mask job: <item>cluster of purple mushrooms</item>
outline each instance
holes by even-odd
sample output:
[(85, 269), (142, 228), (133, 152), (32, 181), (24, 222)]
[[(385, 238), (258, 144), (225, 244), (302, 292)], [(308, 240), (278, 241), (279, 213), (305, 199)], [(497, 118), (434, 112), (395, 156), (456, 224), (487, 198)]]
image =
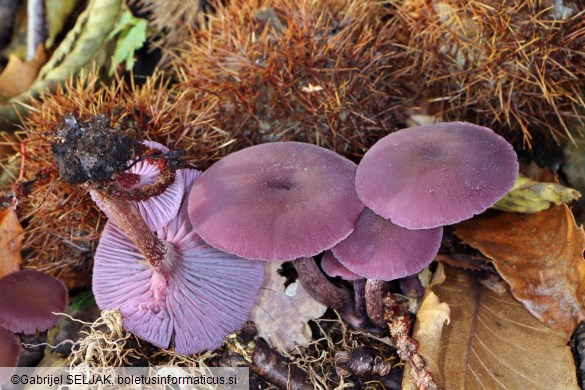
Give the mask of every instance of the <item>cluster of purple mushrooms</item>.
[[(93, 292), (100, 309), (119, 309), (127, 330), (158, 347), (167, 348), (173, 343), (176, 353), (191, 354), (218, 348), (228, 334), (241, 328), (248, 319), (264, 280), (264, 261), (292, 261), (301, 282), (317, 300), (336, 310), (355, 327), (367, 322), (379, 327), (384, 325), (374, 303), (380, 299), (380, 282), (402, 278), (418, 273), (432, 262), (441, 244), (443, 226), (460, 222), (486, 210), (507, 193), (518, 176), (518, 160), (512, 146), (490, 129), (466, 123), (456, 122), (413, 127), (395, 132), (381, 139), (365, 154), (359, 165), (325, 148), (298, 142), (277, 142), (253, 146), (228, 155), (203, 172), (191, 169), (178, 169), (174, 181), (161, 194), (142, 201), (123, 200), (97, 189), (91, 191), (92, 198), (109, 218), (96, 251), (93, 275)], [(143, 159), (117, 178), (119, 185), (131, 190), (154, 184), (161, 173), (158, 165)], [(354, 281), (354, 292), (334, 285), (322, 272), (313, 257), (322, 253), (321, 267), (328, 274)], [(144, 141), (147, 147), (166, 154), (169, 150), (156, 142)], [(366, 308), (360, 308), (365, 294)]]
[[(172, 342), (177, 353), (190, 354), (218, 348), (229, 333), (241, 328), (248, 318), (263, 282), (264, 272), (263, 261), (293, 261), (301, 281), (315, 297), (332, 308), (351, 311), (353, 295), (334, 285), (322, 274), (313, 257), (327, 250), (322, 267), (336, 275), (338, 270), (362, 279), (388, 281), (414, 274), (427, 267), (439, 250), (443, 226), (459, 222), (484, 211), (505, 195), (515, 182), (518, 172), (517, 156), (509, 143), (489, 129), (466, 123), (442, 123), (400, 130), (381, 139), (366, 153), (359, 165), (325, 148), (299, 142), (277, 142), (253, 146), (228, 155), (203, 172), (187, 169), (179, 170), (174, 183), (162, 194), (142, 202), (116, 200), (97, 191), (92, 192), (93, 198), (109, 218), (96, 252), (93, 279), (93, 291), (100, 309), (120, 309), (127, 330), (158, 347), (167, 348)], [(158, 174), (156, 166), (144, 161), (133, 166), (128, 172), (136, 177), (131, 186), (142, 186), (153, 182)], [(147, 143), (149, 147), (167, 151), (162, 145)]]

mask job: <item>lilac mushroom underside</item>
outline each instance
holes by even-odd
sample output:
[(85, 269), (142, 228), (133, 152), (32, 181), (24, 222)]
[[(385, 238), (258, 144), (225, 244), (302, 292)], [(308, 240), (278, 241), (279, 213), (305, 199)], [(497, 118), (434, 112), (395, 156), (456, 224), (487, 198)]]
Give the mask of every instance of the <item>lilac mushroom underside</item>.
[(457, 223), (484, 211), (505, 195), (513, 185), (518, 175), (518, 160), (512, 146), (503, 138), (487, 128), (463, 122), (454, 122), (421, 126), (400, 130), (381, 139), (365, 154), (358, 167), (356, 177), (356, 188), (358, 195), (368, 208), (398, 225), (410, 229), (424, 229)]
[[(167, 348), (174, 339), (175, 352), (183, 354), (197, 353), (218, 348), (229, 333), (241, 328), (248, 319), (263, 281), (264, 273), (262, 264), (245, 260), (210, 247), (194, 231), (187, 214), (189, 200), (186, 194), (177, 215), (165, 226), (157, 230), (148, 241), (156, 243), (153, 252), (160, 252), (153, 257), (161, 260), (154, 264), (148, 258), (151, 254), (128, 237), (125, 231), (110, 221), (106, 226), (96, 252), (93, 279), (93, 290), (100, 309), (119, 309), (124, 320), (124, 326), (131, 332), (158, 347)], [(183, 170), (187, 190), (191, 187), (200, 173), (193, 170)]]
[(38, 331), (43, 331), (54, 326), (59, 321), (59, 317), (54, 313), (63, 313), (67, 307), (68, 291), (64, 283), (57, 279), (35, 270), (23, 270), (6, 275), (0, 279), (0, 327), (16, 333), (34, 334)]
[(194, 227), (204, 240), (216, 248), (252, 260), (284, 261), (293, 260), (302, 283), (317, 299), (332, 308), (342, 309), (353, 305), (350, 293), (331, 284), (318, 268), (311, 257), (333, 246), (348, 236), (353, 230), (355, 222), (364, 206), (356, 195), (354, 182), (356, 166), (353, 162), (322, 147), (298, 142), (274, 142), (250, 147), (231, 154), (216, 163), (204, 173), (191, 192), (189, 214)]

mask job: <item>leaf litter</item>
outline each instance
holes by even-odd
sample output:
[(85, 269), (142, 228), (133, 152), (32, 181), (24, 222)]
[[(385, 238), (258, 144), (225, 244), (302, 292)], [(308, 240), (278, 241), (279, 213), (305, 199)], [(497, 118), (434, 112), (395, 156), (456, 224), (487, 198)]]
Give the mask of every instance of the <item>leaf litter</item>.
[(583, 256), (585, 245), (585, 231), (577, 226), (572, 212), (565, 204), (534, 214), (500, 213), (485, 215), (457, 225), (454, 233), (466, 243), (479, 250), (492, 261), (497, 270), (510, 286), (512, 294), (536, 317), (552, 328), (571, 335), (579, 322), (585, 319), (585, 262)]
[[(440, 388), (449, 389), (505, 388), (510, 389), (530, 388), (535, 389), (578, 389), (574, 361), (569, 344), (569, 337), (561, 331), (550, 329), (536, 319), (507, 291), (498, 288), (494, 291), (479, 280), (481, 274), (450, 267), (444, 267), (440, 264), (432, 283), (428, 288), (417, 318), (418, 325), (415, 329), (413, 337), (421, 341), (420, 353), (425, 359)], [(411, 379), (405, 374), (403, 389), (414, 389)]]
[(20, 251), (22, 244), (22, 237), (23, 229), (13, 208), (10, 207), (4, 210), (0, 210), (0, 277), (19, 270), (21, 262), (21, 256)]

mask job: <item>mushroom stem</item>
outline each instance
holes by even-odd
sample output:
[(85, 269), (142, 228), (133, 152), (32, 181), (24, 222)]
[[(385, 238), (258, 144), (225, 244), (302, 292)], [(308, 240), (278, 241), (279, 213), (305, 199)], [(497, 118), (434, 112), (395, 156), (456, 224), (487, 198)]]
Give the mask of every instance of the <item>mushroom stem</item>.
[(367, 316), (365, 295), (366, 279), (362, 278), (363, 279), (357, 279), (353, 281), (354, 293), (355, 308), (356, 314), (360, 317), (365, 317)]
[(301, 283), (309, 292), (312, 296), (324, 304), (333, 309), (339, 310), (353, 306), (353, 301), (349, 291), (335, 286), (326, 278), (312, 258), (302, 257), (293, 262), (298, 274)]
[(365, 286), (365, 291), (366, 309), (368, 316), (374, 325), (381, 327), (385, 327), (386, 325), (383, 314), (384, 314), (382, 298), (382, 289), (384, 282), (380, 280), (373, 280), (367, 279)]
[(174, 248), (171, 243), (159, 239), (150, 229), (141, 215), (137, 205), (133, 202), (112, 197), (100, 191), (99, 194), (103, 204), (104, 211), (108, 211), (114, 221), (137, 246), (140, 251), (153, 268), (158, 272), (166, 275), (171, 271), (173, 260), (177, 257)]
[(354, 305), (353, 298), (350, 291), (337, 287), (331, 283), (321, 271), (315, 262), (313, 258), (303, 257), (293, 261), (298, 274), (299, 280), (304, 288), (316, 299), (327, 306), (338, 311), (341, 317), (354, 328), (361, 329), (367, 326), (367, 319), (356, 315)]

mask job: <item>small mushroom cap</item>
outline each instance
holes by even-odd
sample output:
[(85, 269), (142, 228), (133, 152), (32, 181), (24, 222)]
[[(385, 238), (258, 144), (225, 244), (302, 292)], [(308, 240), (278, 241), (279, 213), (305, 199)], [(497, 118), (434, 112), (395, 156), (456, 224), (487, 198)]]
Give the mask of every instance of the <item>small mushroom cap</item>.
[(315, 255), (343, 240), (350, 234), (359, 215), (364, 206), (357, 197), (354, 184), (356, 164), (322, 147), (298, 142), (274, 142), (250, 147), (231, 154), (216, 163), (205, 172), (197, 182), (191, 192), (189, 214), (195, 228), (202, 238), (213, 246), (223, 251), (254, 260), (288, 260)]
[(454, 122), (421, 126), (400, 130), (381, 139), (366, 153), (358, 167), (356, 177), (356, 188), (359, 198), (373, 211), (401, 226), (411, 229), (424, 229), (457, 223), (484, 211), (505, 195), (514, 184), (518, 173), (517, 155), (509, 143), (490, 129), (463, 122)]
[(399, 226), (383, 218), (366, 208), (359, 217), (354, 231), (348, 238), (331, 249), (338, 261), (352, 272), (365, 278), (389, 281), (418, 273), (431, 263), (440, 248), (443, 228), (439, 227), (425, 230), (410, 230)]
[(0, 385), (5, 384), (13, 373), (19, 359), (20, 353), (20, 343), (16, 335), (6, 329), (0, 328)]
[(334, 256), (331, 251), (326, 251), (323, 256), (321, 262), (321, 266), (324, 272), (328, 275), (332, 277), (340, 277), (345, 280), (352, 281), (358, 279), (362, 279), (363, 277), (352, 272), (340, 263)]
[[(164, 192), (157, 196), (152, 197), (144, 201), (136, 202), (142, 216), (150, 229), (155, 230), (166, 225), (177, 213), (180, 206), (184, 191), (184, 180), (180, 170), (178, 170), (174, 182), (166, 188)], [(128, 188), (133, 189), (142, 187), (153, 184), (157, 181), (160, 174), (159, 167), (145, 160), (135, 163), (129, 170), (124, 173), (135, 175), (137, 182), (132, 184)], [(143, 141), (142, 143), (150, 149), (154, 149), (166, 153), (169, 149), (158, 143), (151, 141)], [(101, 210), (104, 211), (99, 193), (95, 191), (90, 191), (91, 196)], [(112, 219), (106, 213), (108, 219)]]
[[(194, 231), (187, 215), (188, 202), (186, 194), (179, 214), (155, 234), (176, 248), (177, 256), (175, 266), (167, 276), (154, 271), (134, 244), (114, 223), (108, 222), (103, 232), (96, 252), (93, 277), (93, 289), (97, 304), (102, 309), (120, 309), (125, 328), (139, 337), (161, 348), (167, 348), (174, 336), (175, 351), (183, 355), (217, 349), (228, 334), (241, 328), (248, 319), (264, 279), (264, 269), (261, 263), (246, 260), (220, 251), (209, 246)], [(185, 170), (184, 175), (188, 189), (199, 173), (193, 170)]]
[(0, 326), (16, 333), (33, 334), (38, 331), (43, 331), (53, 326), (59, 321), (59, 317), (51, 312), (64, 312), (67, 305), (68, 291), (65, 285), (59, 280), (35, 270), (25, 270), (14, 272), (0, 278)]

